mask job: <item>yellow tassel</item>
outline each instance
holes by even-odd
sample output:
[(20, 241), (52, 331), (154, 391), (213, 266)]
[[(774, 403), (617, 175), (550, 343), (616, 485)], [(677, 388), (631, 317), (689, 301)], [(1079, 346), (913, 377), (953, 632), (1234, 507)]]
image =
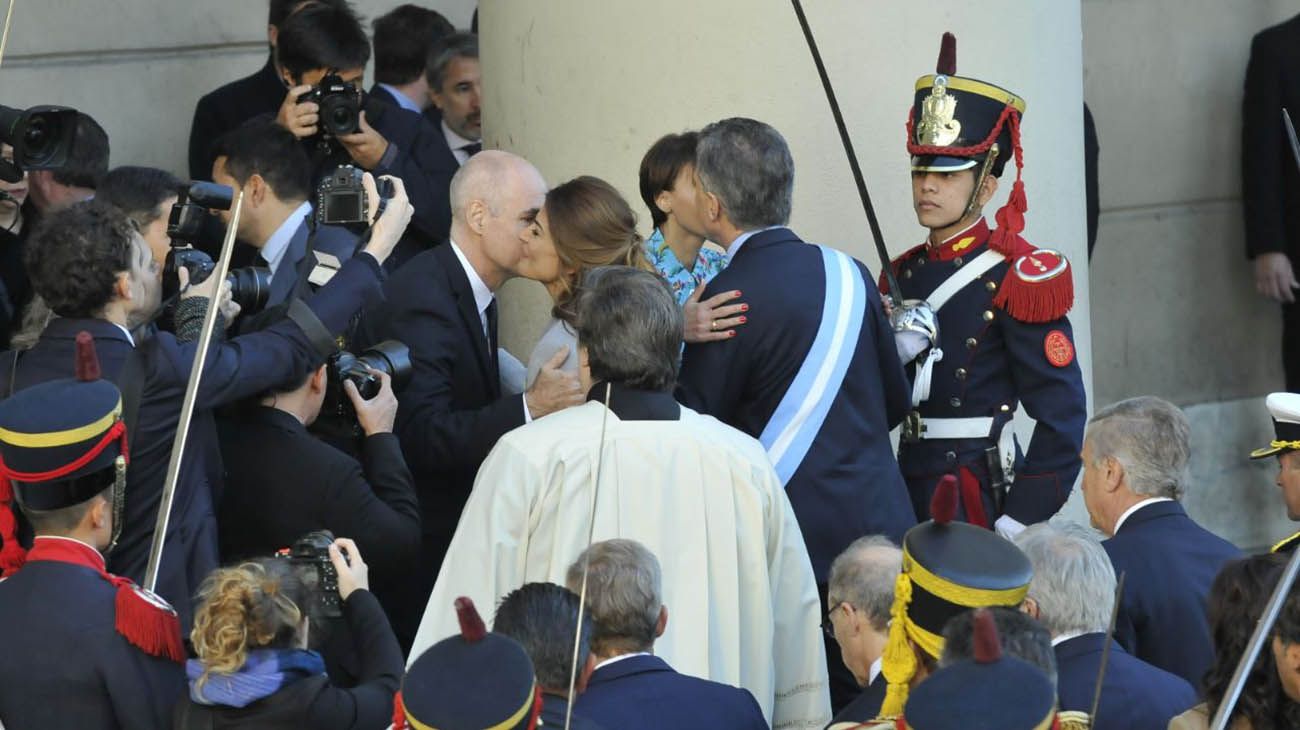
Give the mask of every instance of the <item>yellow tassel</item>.
[(887, 691), (879, 714), (884, 717), (894, 717), (902, 714), (908, 696), (910, 683), (917, 669), (916, 656), (908, 641), (906, 628), (907, 612), (912, 596), (912, 585), (908, 573), (901, 573), (896, 580), (894, 600), (891, 610), (891, 624), (887, 643), (883, 653), (881, 671), (888, 683)]

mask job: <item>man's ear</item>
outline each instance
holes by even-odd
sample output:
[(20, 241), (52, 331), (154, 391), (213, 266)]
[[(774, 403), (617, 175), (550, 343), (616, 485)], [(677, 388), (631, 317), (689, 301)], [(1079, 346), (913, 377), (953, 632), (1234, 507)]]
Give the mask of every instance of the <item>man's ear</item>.
[(274, 48), (276, 45), (278, 38), (278, 28), (274, 25), (268, 24), (267, 33), (268, 44)]
[(1039, 607), (1035, 599), (1026, 597), (1018, 610), (1036, 620), (1039, 619), (1040, 613)]
[(466, 221), (472, 231), (477, 234), (481, 235), (485, 229), (487, 217), (491, 214), (483, 200), (473, 199), (467, 204), (465, 216)]
[(125, 271), (117, 274), (114, 284), (113, 291), (116, 298), (123, 300), (129, 300), (133, 299), (132, 283), (130, 273)]
[[(580, 694), (586, 690), (590, 678), (595, 669), (597, 663), (595, 655), (589, 652), (585, 661), (580, 669), (575, 686), (575, 693)], [(574, 699), (570, 697), (570, 702)]]
[(90, 521), (88, 526), (94, 529), (101, 529), (108, 525), (112, 514), (112, 507), (110, 501), (101, 497), (96, 497), (95, 500), (87, 514), (87, 519)]
[(977, 197), (977, 201), (979, 208), (984, 206), (995, 196), (999, 183), (999, 179), (991, 174), (987, 174), (981, 184), (981, 188)]
[(327, 385), (327, 365), (322, 364), (313, 374), (310, 381), (311, 389), (315, 392), (319, 392), (324, 391)]
[(246, 202), (250, 204), (250, 207), (260, 207), (266, 204), (269, 195), (273, 194), (266, 180), (258, 173), (253, 173), (242, 187), (244, 191)]
[(668, 611), (665, 605), (661, 605), (660, 613), (656, 624), (655, 633), (655, 637), (658, 638), (662, 636), (665, 631), (668, 620)]
[(720, 220), (722, 215), (722, 205), (718, 196), (710, 192), (706, 192), (706, 211), (707, 219), (711, 222), (715, 222)]
[(1125, 471), (1122, 463), (1113, 456), (1108, 456), (1103, 461), (1103, 465), (1105, 481), (1104, 487), (1107, 492), (1115, 492), (1124, 481)]

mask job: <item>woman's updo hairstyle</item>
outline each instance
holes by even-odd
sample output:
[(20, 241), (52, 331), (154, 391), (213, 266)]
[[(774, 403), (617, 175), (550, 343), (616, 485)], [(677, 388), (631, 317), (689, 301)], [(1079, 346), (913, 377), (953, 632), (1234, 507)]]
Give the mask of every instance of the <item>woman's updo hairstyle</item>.
[(299, 642), (299, 628), (305, 611), (299, 607), (307, 605), (306, 589), (284, 559), (264, 558), (213, 571), (199, 590), (199, 602), (190, 636), (194, 648), (205, 669), (205, 679), (208, 673), (233, 673), (243, 666), (251, 650), (295, 648)]
[(648, 271), (653, 270), (645, 255), (642, 239), (636, 230), (636, 217), (628, 203), (613, 186), (601, 179), (591, 176), (579, 176), (554, 188), (547, 193), (544, 206), (556, 252), (562, 267), (559, 294), (555, 297), (554, 316), (573, 325), (577, 318), (573, 307), (581, 277), (590, 269), (608, 265), (624, 265)]

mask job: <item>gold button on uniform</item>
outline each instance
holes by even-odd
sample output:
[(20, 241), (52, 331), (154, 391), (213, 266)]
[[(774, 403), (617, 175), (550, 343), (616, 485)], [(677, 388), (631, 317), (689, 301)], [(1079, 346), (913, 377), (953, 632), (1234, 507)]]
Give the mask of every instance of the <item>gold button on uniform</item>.
[(967, 349), (973, 349), (977, 346), (978, 342), (975, 338), (968, 338), (965, 342)]
[(993, 281), (987, 281), (985, 286), (988, 291), (995, 291), (997, 288), (997, 283)]
[(962, 406), (962, 401), (957, 397), (952, 397), (950, 400), (950, 406), (954, 408), (958, 408)]
[(985, 310), (982, 316), (985, 321), (992, 321), (994, 318), (994, 313), (990, 310)]
[(959, 267), (963, 265), (963, 260), (961, 257), (957, 257), (954, 259), (954, 263), (955, 267)]
[(955, 372), (955, 377), (959, 380), (965, 380), (967, 376), (967, 371), (963, 368), (958, 368)]
[(903, 278), (908, 279), (912, 278), (912, 271), (910, 269), (903, 271)]

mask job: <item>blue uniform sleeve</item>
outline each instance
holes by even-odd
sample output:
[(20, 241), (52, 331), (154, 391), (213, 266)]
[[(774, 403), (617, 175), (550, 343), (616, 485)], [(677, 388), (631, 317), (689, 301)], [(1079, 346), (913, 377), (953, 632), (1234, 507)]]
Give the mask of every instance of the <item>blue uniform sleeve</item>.
[(1018, 397), (1026, 412), (1036, 423), (1031, 439), (1005, 504), (1004, 513), (1026, 525), (1047, 520), (1066, 502), (1081, 466), (1080, 454), (1086, 418), (1086, 398), (1073, 342), (1072, 329), (1068, 318), (1037, 324), (1022, 322), (999, 310), (998, 314), (1010, 359), (1010, 372)]
[(100, 650), (104, 664), (100, 669), (100, 675), (110, 702), (117, 727), (147, 730), (166, 730), (172, 727), (172, 709), (186, 694), (186, 678), (183, 664), (147, 655), (115, 634), (103, 637), (105, 641)]

